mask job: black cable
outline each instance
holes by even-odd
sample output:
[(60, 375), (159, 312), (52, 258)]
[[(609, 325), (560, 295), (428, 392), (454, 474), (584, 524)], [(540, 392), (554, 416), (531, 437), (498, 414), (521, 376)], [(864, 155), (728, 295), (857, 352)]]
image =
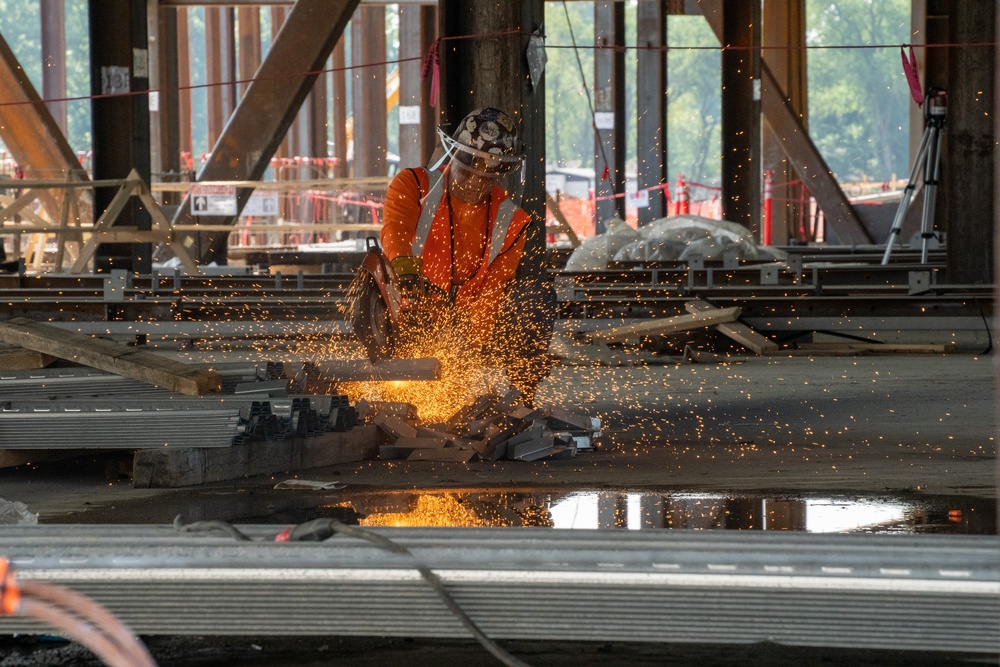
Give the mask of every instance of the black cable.
[[(337, 534), (362, 539), (390, 552), (408, 557), (423, 579), (432, 587), (448, 608), (483, 648), (508, 667), (530, 667), (529, 664), (512, 655), (487, 636), (446, 590), (440, 579), (432, 570), (422, 563), (405, 547), (385, 537), (356, 526), (350, 526), (334, 519), (310, 521), (300, 526), (312, 526), (308, 535), (298, 538), (303, 541), (325, 541)], [(183, 524), (181, 515), (176, 515), (173, 524), (174, 528), (181, 532), (222, 532), (239, 541), (254, 541), (249, 536), (227, 522), (218, 520), (193, 522), (189, 524)], [(291, 541), (295, 541), (293, 528)]]
[(199, 521), (184, 525), (181, 515), (177, 515), (174, 520), (173, 527), (180, 532), (219, 532), (224, 533), (232, 537), (238, 541), (254, 541), (250, 537), (232, 525), (227, 522), (219, 520)]
[(509, 667), (530, 667), (527, 663), (512, 655), (487, 636), (468, 615), (447, 591), (440, 579), (432, 570), (422, 563), (405, 547), (385, 537), (356, 526), (351, 526), (332, 519), (329, 524), (335, 534), (362, 539), (390, 552), (405, 556), (413, 561), (413, 565), (427, 583), (432, 587), (448, 608), (474, 637), (479, 644), (498, 660)]

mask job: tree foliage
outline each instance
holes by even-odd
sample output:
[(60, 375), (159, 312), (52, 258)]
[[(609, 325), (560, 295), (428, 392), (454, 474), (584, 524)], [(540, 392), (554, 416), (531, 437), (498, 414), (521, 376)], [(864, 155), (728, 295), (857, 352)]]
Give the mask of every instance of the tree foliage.
[[(841, 181), (888, 180), (894, 173), (901, 175), (908, 171), (908, 107), (911, 103), (897, 48), (858, 48), (852, 49), (811, 49), (808, 54), (809, 127), (811, 136), (830, 167)], [(820, 46), (904, 44), (910, 41), (910, 2), (905, 0), (807, 0), (808, 45)]]

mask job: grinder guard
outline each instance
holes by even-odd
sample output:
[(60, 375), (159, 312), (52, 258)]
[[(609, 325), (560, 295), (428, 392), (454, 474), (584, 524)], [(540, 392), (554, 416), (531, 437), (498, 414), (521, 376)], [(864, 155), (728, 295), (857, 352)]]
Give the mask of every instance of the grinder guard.
[(367, 253), (358, 271), (355, 298), (351, 306), (351, 321), (355, 335), (364, 346), (370, 360), (374, 363), (392, 356), (396, 335), (399, 329), (402, 300), (395, 275), (376, 239), (366, 238)]

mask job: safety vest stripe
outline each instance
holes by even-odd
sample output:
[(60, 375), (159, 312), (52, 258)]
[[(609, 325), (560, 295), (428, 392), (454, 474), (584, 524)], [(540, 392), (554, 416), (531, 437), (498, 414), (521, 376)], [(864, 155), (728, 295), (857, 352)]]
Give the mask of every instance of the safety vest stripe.
[(421, 212), (418, 222), (412, 246), (412, 254), (417, 257), (422, 254), (441, 200), (444, 188), (440, 186), (443, 174), (436, 170), (427, 172), (429, 183), (428, 193), (421, 200)]
[(505, 199), (499, 204), (494, 223), (490, 247), (490, 252), (488, 266), (497, 258), (501, 252), (515, 213), (518, 207), (509, 199)]

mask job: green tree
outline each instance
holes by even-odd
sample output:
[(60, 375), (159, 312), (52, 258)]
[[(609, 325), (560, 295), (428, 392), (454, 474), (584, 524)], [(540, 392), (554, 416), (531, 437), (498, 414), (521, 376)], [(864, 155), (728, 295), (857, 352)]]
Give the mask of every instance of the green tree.
[(683, 47), (717, 47), (718, 42), (707, 22), (700, 16), (669, 16), (668, 21), (668, 77), (668, 173), (672, 179), (682, 172), (688, 180), (714, 185), (721, 183), (721, 52), (713, 49), (688, 49)]
[[(858, 181), (866, 176), (871, 180), (887, 180), (895, 173), (900, 174), (908, 171), (908, 106), (911, 102), (901, 66), (898, 48), (811, 49), (808, 54), (809, 120), (810, 135), (838, 179), (845, 182)], [(882, 45), (909, 43), (910, 1), (904, 0), (807, 0), (807, 38), (809, 46)]]
[[(67, 140), (74, 151), (87, 153), (91, 148), (91, 127), (88, 14), (86, 2), (67, 0), (65, 4), (67, 98)], [(0, 32), (38, 93), (42, 96), (42, 79), (40, 2), (36, 0), (0, 0)]]

